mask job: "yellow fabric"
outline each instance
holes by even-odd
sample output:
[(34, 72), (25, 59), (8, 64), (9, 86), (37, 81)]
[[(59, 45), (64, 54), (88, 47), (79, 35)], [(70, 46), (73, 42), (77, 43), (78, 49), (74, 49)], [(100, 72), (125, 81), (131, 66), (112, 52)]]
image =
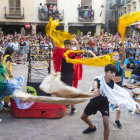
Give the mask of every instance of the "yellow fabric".
[(4, 101), (5, 103), (9, 103), (10, 101), (10, 97), (11, 99), (12, 95), (10, 95), (5, 97), (1, 100)]
[[(3, 65), (6, 71), (6, 74), (10, 80), (11, 78), (10, 79), (9, 75), (6, 69), (6, 64), (7, 62), (6, 61), (8, 56), (10, 56), (12, 60), (12, 57), (9, 55), (5, 55), (3, 61)], [(12, 62), (10, 62), (10, 67), (9, 68), (12, 74)]]
[(103, 56), (89, 58), (85, 58), (75, 59), (71, 59), (67, 56), (71, 53), (81, 53), (85, 51), (82, 50), (78, 51), (68, 50), (68, 52), (67, 50), (65, 54), (64, 52), (64, 55), (66, 59), (67, 63), (78, 64), (83, 64), (91, 66), (103, 66), (103, 67), (107, 65), (108, 64), (114, 64), (114, 62), (111, 58), (115, 53), (110, 54)]
[(57, 19), (52, 21), (52, 19), (54, 18), (50, 17), (50, 21), (49, 22), (45, 28), (46, 32), (46, 35), (50, 35), (53, 39), (57, 46), (61, 47), (62, 49), (64, 46), (64, 41), (67, 40), (71, 40), (76, 37), (74, 37), (74, 36), (67, 32), (66, 31), (56, 30), (55, 29), (59, 24), (59, 20)]
[[(5, 55), (3, 61), (3, 65), (6, 71), (6, 74), (10, 80), (12, 78), (10, 77), (9, 76), (9, 75), (6, 69), (6, 61), (8, 56), (10, 56), (12, 60), (12, 57), (9, 55)], [(10, 102), (10, 98), (13, 96), (11, 95), (4, 97), (2, 101), (6, 102), (4, 103), (9, 103)], [(10, 67), (9, 68), (12, 74), (12, 62), (10, 62)]]
[(118, 30), (121, 36), (122, 40), (122, 44), (124, 45), (124, 39), (125, 35), (126, 27), (136, 22), (140, 19), (140, 10), (133, 12), (130, 14), (126, 14), (122, 15), (119, 19), (118, 26)]

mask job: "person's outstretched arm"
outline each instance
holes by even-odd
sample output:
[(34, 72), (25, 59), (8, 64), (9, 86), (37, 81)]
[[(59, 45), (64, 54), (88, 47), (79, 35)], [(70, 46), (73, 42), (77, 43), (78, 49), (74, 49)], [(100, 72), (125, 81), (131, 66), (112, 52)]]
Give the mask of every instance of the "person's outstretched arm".
[(50, 36), (48, 36), (48, 38), (51, 42), (53, 46), (53, 48), (56, 48), (56, 45), (52, 37)]
[(79, 51), (80, 49), (78, 42), (75, 38), (71, 40), (73, 41), (71, 42), (75, 42), (76, 44), (76, 50)]
[(120, 62), (120, 66), (123, 70), (124, 64), (126, 57), (125, 47), (123, 46), (122, 45), (122, 49), (123, 55), (122, 60)]

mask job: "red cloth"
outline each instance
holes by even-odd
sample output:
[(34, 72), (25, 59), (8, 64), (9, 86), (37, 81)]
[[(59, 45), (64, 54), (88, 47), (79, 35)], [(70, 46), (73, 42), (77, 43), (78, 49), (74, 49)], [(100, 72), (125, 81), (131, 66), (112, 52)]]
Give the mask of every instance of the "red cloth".
[[(49, 7), (49, 12), (52, 12), (53, 11), (53, 7)], [(51, 10), (51, 8), (52, 8), (52, 9)]]
[[(62, 56), (65, 60), (65, 57), (62, 55), (66, 52), (65, 48), (61, 48), (57, 46), (54, 50), (53, 53), (53, 63), (54, 71), (57, 72), (61, 72)], [(74, 66), (73, 64), (74, 68), (73, 83), (73, 87), (77, 88), (78, 84), (78, 80), (81, 80), (82, 79), (82, 75), (83, 71), (82, 66), (81, 64), (74, 64)], [(79, 56), (75, 56), (76, 59), (81, 58), (81, 55), (77, 55)], [(69, 54), (68, 57), (71, 57), (75, 55), (76, 54)]]
[(95, 42), (91, 42), (89, 43), (90, 47), (93, 47), (94, 43)]

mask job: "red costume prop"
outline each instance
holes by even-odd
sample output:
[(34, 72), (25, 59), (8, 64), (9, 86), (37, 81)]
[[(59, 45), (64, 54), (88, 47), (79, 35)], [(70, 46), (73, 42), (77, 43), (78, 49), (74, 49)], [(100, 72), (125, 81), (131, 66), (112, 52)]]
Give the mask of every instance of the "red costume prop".
[[(62, 56), (65, 60), (65, 58), (63, 54), (66, 52), (65, 48), (61, 48), (57, 46), (56, 47), (53, 52), (53, 61), (54, 71), (57, 72), (61, 72)], [(78, 80), (81, 80), (82, 78), (83, 69), (82, 68), (82, 64), (75, 64), (73, 65), (74, 69), (73, 82), (73, 87), (77, 88), (78, 84)], [(76, 60), (77, 59), (82, 57), (80, 56), (82, 55), (74, 56), (76, 55), (72, 53), (67, 56), (69, 57), (75, 56)]]

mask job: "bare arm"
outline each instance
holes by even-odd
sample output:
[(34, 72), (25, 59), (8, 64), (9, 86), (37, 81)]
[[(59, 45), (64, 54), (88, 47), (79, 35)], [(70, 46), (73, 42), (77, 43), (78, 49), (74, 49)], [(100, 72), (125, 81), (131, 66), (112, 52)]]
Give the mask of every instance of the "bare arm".
[(71, 40), (73, 41), (71, 42), (75, 42), (76, 44), (76, 50), (79, 51), (80, 49), (78, 42), (75, 38)]
[(6, 76), (8, 75), (4, 74), (4, 78), (9, 82), (10, 82), (10, 79)]
[(122, 49), (123, 55), (122, 60), (120, 62), (120, 66), (123, 70), (124, 64), (126, 57), (125, 47), (123, 46), (122, 45)]
[(7, 61), (6, 65), (6, 69), (9, 75), (13, 75), (12, 74), (9, 68), (10, 68), (10, 61)]
[(87, 52), (92, 54), (93, 57), (97, 57), (92, 51), (88, 50)]
[(54, 48), (56, 48), (56, 45), (52, 37), (50, 36), (48, 36), (48, 40), (49, 38)]
[(95, 81), (93, 83), (94, 94), (95, 93), (93, 97), (96, 97), (100, 95), (100, 92), (98, 88), (98, 83), (99, 82)]

